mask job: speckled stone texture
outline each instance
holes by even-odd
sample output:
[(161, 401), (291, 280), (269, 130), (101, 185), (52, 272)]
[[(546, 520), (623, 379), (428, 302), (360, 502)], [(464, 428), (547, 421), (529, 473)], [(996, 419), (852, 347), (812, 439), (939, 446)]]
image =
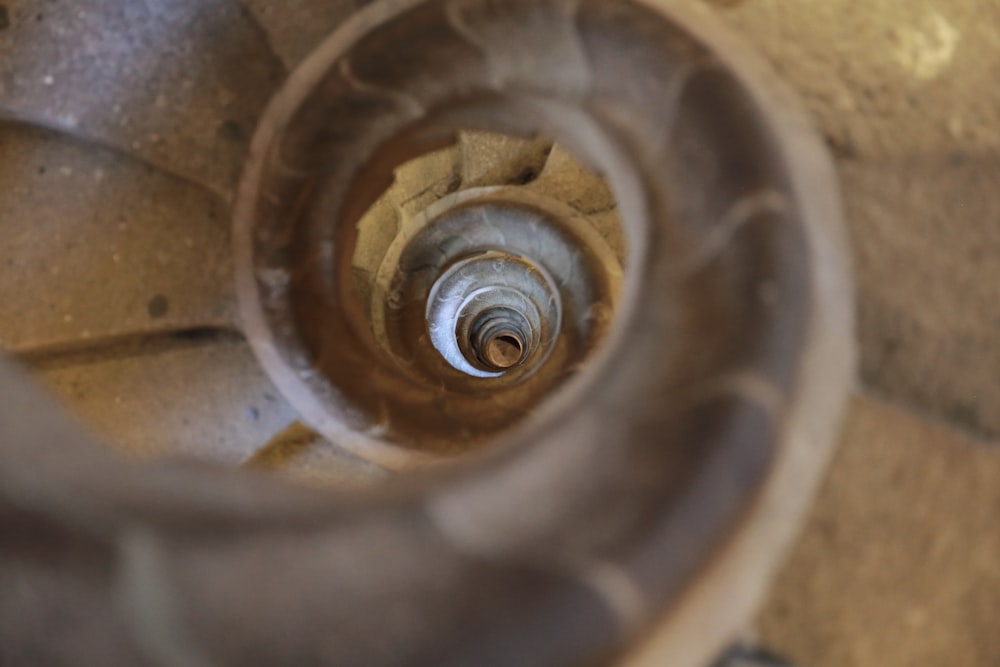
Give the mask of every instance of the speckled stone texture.
[(75, 0), (71, 2), (39, 2), (35, 0), (5, 0), (10, 26), (0, 31), (0, 117), (20, 118), (108, 145), (223, 193), (230, 191), (238, 179), (248, 143), (260, 111), (286, 73), (255, 21), (234, 0), (175, 0), (169, 3), (113, 2), (106, 0)]
[(869, 397), (855, 398), (840, 446), (805, 529), (782, 571), (759, 621), (760, 638), (806, 667), (990, 667), (1000, 664), (1000, 566), (1000, 448)]
[(874, 391), (983, 436), (1000, 438), (1000, 276), (1000, 87), (996, 86), (1000, 70), (1000, 3), (966, 0), (785, 2), (781, 0), (715, 3), (721, 16), (759, 49), (799, 93), (837, 157), (856, 261), (863, 379)]
[(212, 326), (232, 326), (235, 315), (229, 242), (229, 215), (226, 201), (131, 157), (59, 134), (20, 123), (0, 123), (0, 210), (4, 211), (0, 234), (0, 303), (0, 347), (21, 354), (80, 347), (109, 338), (133, 337)]

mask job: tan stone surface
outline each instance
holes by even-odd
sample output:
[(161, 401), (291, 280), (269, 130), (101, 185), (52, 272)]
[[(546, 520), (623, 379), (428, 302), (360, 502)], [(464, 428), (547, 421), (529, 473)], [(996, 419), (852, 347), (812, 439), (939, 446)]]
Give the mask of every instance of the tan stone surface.
[(40, 381), (92, 431), (117, 450), (139, 459), (189, 459), (225, 465), (239, 465), (298, 417), (267, 378), (244, 341), (232, 335), (206, 331), (195, 335), (166, 336), (93, 350), (47, 356), (34, 367)]
[(826, 2), (786, 2), (782, 0), (715, 1), (719, 16), (766, 57), (799, 95), (836, 157), (855, 260), (863, 377), (865, 385), (916, 410), (996, 440), (1000, 433), (1000, 359), (1000, 282), (994, 277), (1000, 265), (1000, 198), (996, 195), (1000, 162), (1000, 49), (1000, 3), (977, 0), (830, 0)]
[(1000, 446), (975, 440), (871, 398), (861, 397), (854, 401), (842, 442), (806, 527), (778, 579), (771, 598), (760, 618), (762, 640), (809, 667), (993, 667), (1000, 664)]
[(207, 192), (131, 157), (62, 135), (17, 123), (0, 123), (0, 271), (0, 348), (25, 355), (91, 347), (103, 341), (129, 337), (135, 339), (172, 332), (232, 327), (235, 315), (227, 203)]

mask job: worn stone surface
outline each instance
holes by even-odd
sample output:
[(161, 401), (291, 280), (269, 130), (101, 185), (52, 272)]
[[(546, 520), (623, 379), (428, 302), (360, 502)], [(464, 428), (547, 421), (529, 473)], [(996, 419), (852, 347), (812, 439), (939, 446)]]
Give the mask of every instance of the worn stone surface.
[(267, 36), (275, 52), (289, 68), (294, 67), (328, 35), (354, 12), (373, 0), (280, 0), (241, 0)]
[(38, 378), (94, 432), (127, 455), (142, 458), (186, 458), (229, 465), (240, 464), (298, 418), (264, 374), (245, 343), (234, 338), (209, 335), (167, 337), (100, 352), (57, 355), (38, 364)]
[(71, 2), (39, 2), (35, 0), (7, 0), (10, 27), (0, 32), (0, 115), (18, 117), (106, 144), (226, 193), (235, 185), (259, 113), (286, 72), (270, 50), (266, 38), (236, 0), (176, 0), (169, 3), (110, 3), (105, 0), (75, 0)]
[(770, 601), (759, 618), (762, 640), (808, 667), (921, 667), (953, 665), (984, 667), (1000, 664), (1000, 635), (996, 633), (1000, 610), (1000, 529), (1000, 449), (877, 400), (862, 396), (855, 399), (841, 443), (806, 527), (776, 583)]
[(552, 142), (543, 138), (532, 139), (512, 137), (485, 132), (464, 132), (460, 138), (462, 184), (467, 187), (513, 184), (525, 184), (535, 180), (547, 166), (553, 147)]
[(384, 481), (391, 481), (392, 477), (390, 473), (355, 457), (344, 450), (334, 446), (300, 423), (296, 422), (277, 435), (245, 463), (246, 469), (273, 472), (298, 483), (322, 487), (335, 487), (341, 489), (362, 489)]
[(720, 16), (762, 52), (800, 95), (837, 156), (856, 264), (859, 300), (859, 324), (864, 382), (879, 393), (966, 429), (997, 439), (1000, 433), (1000, 329), (1000, 281), (995, 277), (1000, 263), (1000, 89), (993, 84), (1000, 76), (1000, 4), (971, 0), (942, 0), (802, 3), (756, 0), (738, 3), (714, 3)]
[(913, 410), (995, 438), (1000, 432), (1000, 330), (1000, 198), (996, 187), (1000, 182), (1000, 157), (957, 156), (882, 162), (843, 163), (841, 167), (845, 201), (852, 229), (859, 294), (859, 329), (862, 345), (862, 370), (864, 382), (882, 394), (907, 403)]
[(752, 0), (718, 12), (773, 62), (777, 70), (795, 87), (837, 151), (843, 155), (867, 158), (897, 157), (918, 154), (949, 154), (959, 151), (977, 154), (1000, 149), (1000, 108), (994, 83), (1000, 71), (1000, 34), (995, 30), (1000, 18), (1000, 5), (978, 0), (918, 0), (911, 2), (876, 0), (862, 3), (844, 0), (816, 3)]
[(0, 347), (20, 353), (85, 346), (110, 338), (145, 335), (165, 331), (232, 326), (234, 308), (227, 205), (212, 194), (120, 154), (19, 123), (0, 123), (0, 209), (4, 210), (0, 233)]

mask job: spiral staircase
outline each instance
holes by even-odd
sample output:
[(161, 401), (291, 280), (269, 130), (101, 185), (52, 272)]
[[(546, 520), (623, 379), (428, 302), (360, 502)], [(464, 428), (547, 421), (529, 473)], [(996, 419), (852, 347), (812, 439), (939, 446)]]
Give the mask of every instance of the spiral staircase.
[[(0, 606), (0, 663), (450, 665), (709, 664), (739, 639), (799, 524), (827, 460), (853, 375), (852, 302), (836, 188), (828, 156), (792, 96), (764, 64), (701, 10), (662, 2), (398, 0), (328, 3), (214, 0), (132, 3), (85, 0), (72, 3), (7, 2), (0, 17), (1, 347), (20, 364), (4, 363), (0, 380), (0, 518), (10, 553), (1, 579), (21, 611)], [(49, 640), (43, 629), (56, 608), (74, 633)], [(766, 653), (735, 652), (726, 660), (768, 664)], [(57, 396), (70, 418), (35, 387)]]

